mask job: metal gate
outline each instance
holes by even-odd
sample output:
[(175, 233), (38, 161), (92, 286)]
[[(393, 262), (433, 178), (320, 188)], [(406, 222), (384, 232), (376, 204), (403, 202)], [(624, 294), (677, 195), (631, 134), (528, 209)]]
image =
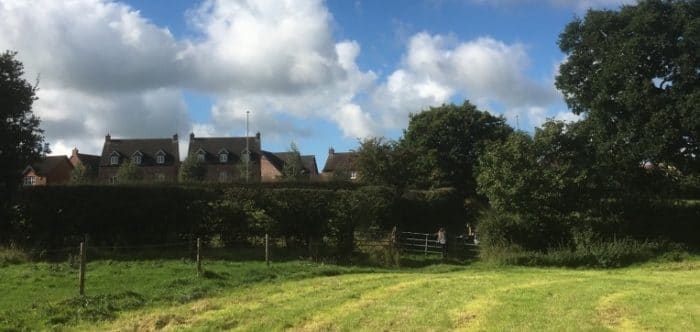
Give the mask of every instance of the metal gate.
[(437, 234), (408, 232), (400, 232), (399, 242), (400, 248), (405, 251), (418, 252), (424, 253), (425, 255), (432, 254), (437, 254), (442, 255), (442, 245), (437, 242)]

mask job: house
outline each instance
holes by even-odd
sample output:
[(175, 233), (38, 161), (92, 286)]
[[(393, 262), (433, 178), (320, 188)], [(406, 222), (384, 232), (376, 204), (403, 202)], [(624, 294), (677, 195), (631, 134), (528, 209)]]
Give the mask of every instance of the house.
[(245, 181), (256, 182), (260, 181), (261, 136), (258, 132), (255, 137), (197, 137), (191, 132), (188, 151), (188, 157), (196, 158), (205, 165), (206, 172), (205, 181), (214, 182), (222, 182)]
[(338, 179), (342, 179), (354, 181), (358, 180), (358, 174), (356, 165), (356, 161), (358, 154), (357, 152), (337, 152), (332, 148), (330, 148), (327, 160), (322, 171), (321, 177), (326, 180)]
[(69, 160), (64, 154), (59, 156), (48, 156), (44, 157), (39, 161), (27, 166), (23, 172), (23, 185), (28, 186), (38, 186), (58, 184), (65, 184), (69, 182), (71, 173), (73, 166)]
[(179, 155), (178, 135), (176, 134), (171, 138), (139, 139), (113, 139), (109, 134), (105, 136), (105, 141), (99, 163), (98, 178), (100, 182), (117, 183), (117, 172), (121, 166), (128, 162), (135, 164), (144, 182), (176, 182), (180, 160)]
[(81, 167), (85, 168), (85, 174), (89, 180), (96, 180), (98, 176), (98, 172), (100, 161), (100, 156), (96, 155), (92, 155), (79, 153), (79, 149), (74, 148), (71, 155), (70, 159), (69, 159), (74, 168)]
[[(262, 151), (260, 166), (261, 168), (261, 181), (266, 182), (275, 181), (282, 177), (284, 167), (285, 163), (295, 154), (292, 152), (276, 152)], [(308, 174), (311, 180), (317, 179), (319, 175), (315, 155), (300, 155), (305, 174)]]

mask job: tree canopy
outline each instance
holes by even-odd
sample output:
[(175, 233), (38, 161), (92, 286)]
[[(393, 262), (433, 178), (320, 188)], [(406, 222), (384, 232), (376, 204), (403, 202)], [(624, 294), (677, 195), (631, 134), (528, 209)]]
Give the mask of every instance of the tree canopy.
[(495, 116), (487, 112), (478, 110), (474, 105), (466, 101), (461, 105), (448, 104), (437, 107), (432, 107), (425, 111), (410, 115), (409, 125), (401, 142), (402, 147), (411, 151), (416, 156), (412, 166), (415, 173), (413, 180), (417, 185), (423, 187), (439, 187), (452, 186), (466, 194), (474, 194), (476, 185), (473, 172), (479, 154), (489, 142), (503, 140), (512, 132), (512, 128), (508, 126), (502, 116)]
[(294, 142), (291, 142), (288, 152), (288, 158), (284, 162), (281, 178), (285, 180), (293, 181), (308, 180), (310, 175), (304, 167), (300, 152), (297, 146)]
[(687, 174), (699, 174), (700, 167), (700, 2), (681, 0), (644, 0), (633, 6), (624, 6), (618, 11), (589, 11), (583, 19), (577, 19), (568, 24), (559, 38), (559, 47), (567, 56), (556, 78), (556, 86), (562, 91), (567, 103), (574, 113), (584, 115), (601, 160), (615, 165), (610, 169), (639, 169), (639, 165), (646, 162), (669, 165)]
[(180, 165), (178, 177), (180, 182), (185, 182), (204, 181), (206, 174), (206, 168), (203, 162), (199, 161), (196, 155), (190, 154)]
[(39, 128), (40, 120), (32, 111), (32, 105), (36, 98), (37, 87), (31, 84), (22, 77), (24, 72), (22, 63), (15, 59), (17, 52), (6, 51), (0, 55), (0, 192), (2, 201), (7, 201), (7, 195), (14, 191), (20, 183), (22, 170), (31, 163), (40, 159), (44, 148), (42, 144), (44, 141), (43, 130)]

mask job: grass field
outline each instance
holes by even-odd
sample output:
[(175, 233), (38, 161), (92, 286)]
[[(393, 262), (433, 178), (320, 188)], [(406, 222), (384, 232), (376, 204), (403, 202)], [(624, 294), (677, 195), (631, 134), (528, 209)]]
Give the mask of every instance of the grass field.
[(269, 268), (259, 262), (208, 261), (205, 276), (197, 279), (192, 262), (179, 260), (116, 261), (95, 261), (88, 264), (86, 297), (77, 297), (77, 270), (66, 263), (24, 263), (0, 267), (0, 330), (154, 330), (163, 329), (186, 330), (287, 330), (310, 331), (343, 330), (395, 331), (452, 330), (659, 330), (700, 331), (700, 257), (694, 256), (682, 262), (652, 262), (620, 269), (590, 270), (551, 268), (504, 267), (475, 263), (464, 265), (437, 264), (419, 268), (386, 269), (352, 268), (295, 261), (274, 264)]

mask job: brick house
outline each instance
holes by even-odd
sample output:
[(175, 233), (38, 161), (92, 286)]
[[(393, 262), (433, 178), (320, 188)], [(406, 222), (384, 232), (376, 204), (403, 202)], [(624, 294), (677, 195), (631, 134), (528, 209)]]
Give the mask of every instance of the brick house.
[[(274, 152), (262, 151), (262, 155), (260, 164), (261, 170), (261, 180), (264, 182), (270, 182), (275, 181), (281, 178), (285, 163), (292, 157), (293, 153), (291, 152)], [(302, 155), (301, 159), (304, 170), (309, 176), (311, 181), (317, 179), (319, 176), (315, 155)]]
[[(249, 157), (248, 171), (248, 181), (252, 182), (256, 182), (260, 181), (260, 176), (261, 138), (258, 132), (255, 137), (195, 137), (194, 133), (191, 133), (188, 150), (188, 157), (194, 157), (204, 164), (206, 169), (205, 181), (214, 182), (222, 182), (245, 181), (246, 177), (246, 155)], [(248, 153), (246, 154), (246, 144), (248, 144)]]
[(327, 160), (322, 171), (321, 177), (325, 180), (331, 180), (335, 178), (342, 179), (348, 179), (352, 181), (358, 180), (358, 172), (355, 164), (358, 154), (357, 152), (337, 152), (332, 148), (330, 148)]
[(39, 161), (27, 166), (23, 172), (23, 185), (28, 186), (38, 186), (60, 184), (67, 184), (70, 180), (70, 176), (73, 166), (69, 160), (64, 154), (59, 156), (46, 156)]
[(71, 157), (69, 159), (74, 168), (81, 166), (85, 168), (87, 177), (92, 181), (97, 180), (100, 161), (100, 156), (96, 155), (92, 155), (79, 153), (79, 149), (75, 148), (72, 151)]
[(110, 135), (105, 136), (105, 141), (99, 163), (98, 178), (99, 182), (115, 183), (119, 180), (115, 177), (120, 166), (126, 162), (130, 161), (137, 166), (143, 180), (149, 182), (175, 182), (177, 178), (179, 163), (180, 165), (178, 138), (177, 133), (171, 138), (143, 139), (112, 139)]

